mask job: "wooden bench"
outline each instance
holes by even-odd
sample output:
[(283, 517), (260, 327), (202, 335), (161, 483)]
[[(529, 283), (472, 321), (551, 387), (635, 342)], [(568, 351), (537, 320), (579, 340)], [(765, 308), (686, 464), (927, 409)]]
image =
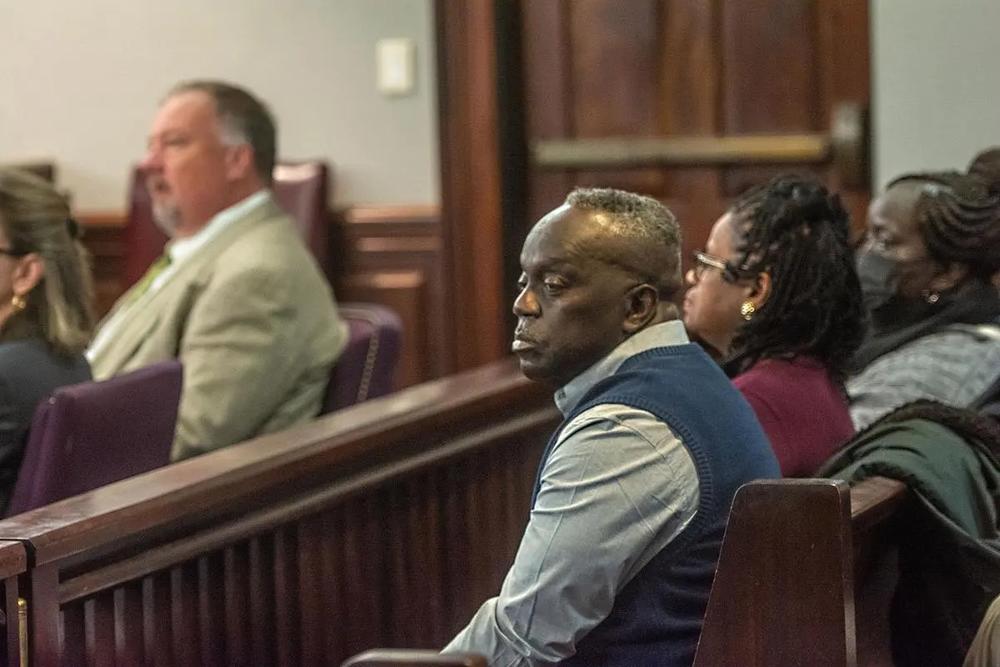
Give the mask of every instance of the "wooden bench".
[(774, 665), (846, 666), (863, 665), (890, 665), (888, 634), (888, 607), (895, 581), (895, 566), (888, 534), (890, 520), (906, 499), (906, 487), (901, 482), (875, 477), (850, 488), (845, 482), (826, 480), (782, 480), (754, 482), (743, 487), (734, 500), (695, 662), (696, 667), (723, 665), (767, 666)]
[[(523, 379), (513, 363), (504, 362), (365, 403), (285, 433), (271, 435), (158, 470), (0, 522), (0, 581), (3, 585), (8, 665), (28, 657), (31, 665), (206, 664), (330, 665), (373, 646), (441, 648), (500, 585), (523, 533), (538, 457), (559, 417), (545, 388)], [(880, 535), (906, 494), (901, 484), (876, 478), (849, 490), (846, 484), (822, 480), (761, 482), (744, 487), (735, 502), (697, 660), (699, 665), (872, 664), (886, 653), (885, 603), (892, 584), (880, 581)]]
[[(734, 500), (694, 667), (737, 665), (744, 667), (770, 667), (777, 665), (827, 667), (892, 665), (889, 649), (888, 608), (895, 582), (895, 563), (889, 534), (890, 521), (907, 497), (905, 484), (876, 476), (851, 488), (845, 482), (828, 480), (773, 480), (753, 482), (741, 488)], [(384, 662), (357, 662), (350, 665), (427, 665), (398, 658), (433, 660), (433, 654), (399, 654), (374, 652), (364, 657)]]
[(426, 651), (402, 649), (382, 649), (367, 651), (361, 654), (357, 655), (342, 663), (342, 667), (488, 667), (484, 656), (471, 654), (449, 655), (441, 655), (434, 651)]
[(152, 472), (0, 522), (0, 537), (25, 544), (29, 567), (18, 583), (28, 606), (29, 654), (32, 667), (63, 665), (331, 665), (372, 646), (441, 647), (499, 587), (523, 533), (539, 455), (560, 417), (546, 388), (523, 379), (514, 363), (504, 362), (360, 404), (285, 433), (266, 436)]

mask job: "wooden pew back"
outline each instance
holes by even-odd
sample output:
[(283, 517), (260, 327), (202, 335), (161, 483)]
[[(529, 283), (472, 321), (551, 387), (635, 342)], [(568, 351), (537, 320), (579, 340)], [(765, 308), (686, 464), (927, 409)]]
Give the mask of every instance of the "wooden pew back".
[(850, 488), (844, 482), (829, 480), (774, 480), (754, 482), (743, 487), (734, 500), (696, 658), (695, 667), (736, 664), (750, 666), (807, 664), (820, 667), (888, 664), (888, 603), (894, 583), (891, 558), (886, 558), (885, 533), (890, 520), (905, 498), (905, 485), (892, 480), (873, 478)]
[(503, 363), (364, 403), (289, 432), (264, 437), (143, 475), (0, 522), (0, 537), (13, 536), (29, 545), (31, 566), (22, 594), (29, 599), (32, 665), (204, 664), (329, 665), (371, 646), (440, 647), (460, 629), (482, 601), (497, 591), (523, 532), (538, 456), (559, 417), (546, 390), (523, 379), (513, 364)]

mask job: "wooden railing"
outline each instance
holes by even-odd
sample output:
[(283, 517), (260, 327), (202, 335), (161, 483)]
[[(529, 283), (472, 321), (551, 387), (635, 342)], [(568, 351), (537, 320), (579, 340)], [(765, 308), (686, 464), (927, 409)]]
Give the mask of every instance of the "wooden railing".
[(14, 666), (26, 664), (28, 635), (25, 621), (28, 607), (25, 600), (20, 596), (19, 579), (27, 570), (27, 560), (25, 546), (15, 541), (0, 541), (0, 601), (0, 620), (3, 624), (4, 631), (0, 634), (0, 658), (3, 664)]
[(15, 539), (27, 545), (30, 566), (19, 591), (27, 602), (31, 665), (190, 665), (195, 664), (328, 665), (371, 646), (441, 647), (485, 599), (497, 591), (523, 531), (539, 453), (559, 417), (546, 390), (523, 379), (512, 364), (505, 362), (459, 376), (423, 385), (351, 408), (286, 433), (267, 436), (128, 480), (0, 522), (0, 539)]
[[(909, 495), (903, 482), (874, 476), (849, 487), (845, 482), (825, 479), (762, 480), (743, 485), (734, 499), (694, 663), (695, 667), (799, 665), (822, 667), (891, 667), (892, 662), (889, 638), (889, 604), (898, 572), (891, 547), (885, 539)], [(442, 665), (434, 652), (375, 650), (356, 657), (344, 666), (410, 667)]]
[[(4, 584), (5, 654), (9, 665), (330, 665), (371, 647), (440, 648), (463, 626), (482, 602), (497, 591), (524, 529), (539, 453), (559, 417), (546, 390), (523, 379), (512, 363), (504, 362), (365, 403), (288, 432), (263, 437), (0, 521), (0, 580)], [(903, 484), (874, 478), (852, 488), (835, 481), (775, 481), (751, 484), (738, 495), (728, 527), (696, 664), (888, 664), (887, 606), (895, 572), (884, 534), (907, 495)]]

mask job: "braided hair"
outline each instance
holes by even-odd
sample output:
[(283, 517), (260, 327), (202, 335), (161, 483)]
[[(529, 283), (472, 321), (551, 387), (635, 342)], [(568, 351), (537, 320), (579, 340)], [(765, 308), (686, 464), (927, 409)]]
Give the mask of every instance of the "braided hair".
[(820, 183), (808, 177), (780, 176), (742, 195), (730, 210), (737, 246), (736, 268), (740, 277), (751, 278), (765, 271), (771, 278), (771, 291), (766, 301), (751, 320), (744, 323), (734, 338), (730, 355), (724, 366), (732, 376), (742, 372), (762, 359), (808, 355), (820, 360), (836, 380), (844, 380), (848, 362), (863, 339), (865, 315), (849, 237), (849, 218), (837, 194), (832, 194)]
[(889, 183), (888, 188), (901, 183), (912, 183), (921, 187), (915, 207), (915, 212), (918, 228), (931, 257), (944, 264), (955, 262), (966, 265), (972, 278), (988, 282), (991, 276), (1000, 269), (1000, 170), (993, 173), (985, 162), (975, 176), (954, 171), (903, 174)]

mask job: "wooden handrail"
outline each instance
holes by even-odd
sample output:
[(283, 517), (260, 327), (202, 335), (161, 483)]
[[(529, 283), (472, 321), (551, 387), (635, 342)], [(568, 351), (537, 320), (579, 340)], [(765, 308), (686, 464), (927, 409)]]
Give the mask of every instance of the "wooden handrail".
[(747, 163), (813, 163), (827, 160), (831, 152), (831, 139), (825, 134), (704, 136), (648, 138), (626, 137), (613, 137), (586, 139), (559, 139), (539, 141), (534, 145), (534, 161), (539, 167), (552, 169), (569, 168), (658, 166), (705, 166)]
[(835, 106), (831, 115), (830, 130), (826, 133), (777, 134), (759, 134), (707, 136), (564, 138), (538, 140), (531, 147), (533, 166), (544, 170), (622, 168), (669, 166), (714, 166), (748, 164), (814, 164), (832, 162), (846, 186), (864, 186), (867, 180), (867, 115), (863, 107), (857, 103), (845, 102)]
[(420, 441), (435, 436), (442, 439), (450, 432), (461, 429), (462, 415), (475, 422), (488, 414), (499, 420), (502, 406), (533, 404), (555, 415), (548, 389), (523, 378), (512, 360), (505, 360), (457, 375), (413, 387), (379, 399), (374, 399), (282, 433), (271, 434), (101, 488), (91, 492), (0, 521), (0, 539), (31, 540), (35, 566), (73, 556), (79, 552), (115, 542), (171, 522), (211, 511), (203, 502), (207, 496), (220, 506), (248, 497), (248, 490), (307, 476), (309, 472), (333, 467), (348, 471), (353, 462), (377, 457), (406, 440)]

